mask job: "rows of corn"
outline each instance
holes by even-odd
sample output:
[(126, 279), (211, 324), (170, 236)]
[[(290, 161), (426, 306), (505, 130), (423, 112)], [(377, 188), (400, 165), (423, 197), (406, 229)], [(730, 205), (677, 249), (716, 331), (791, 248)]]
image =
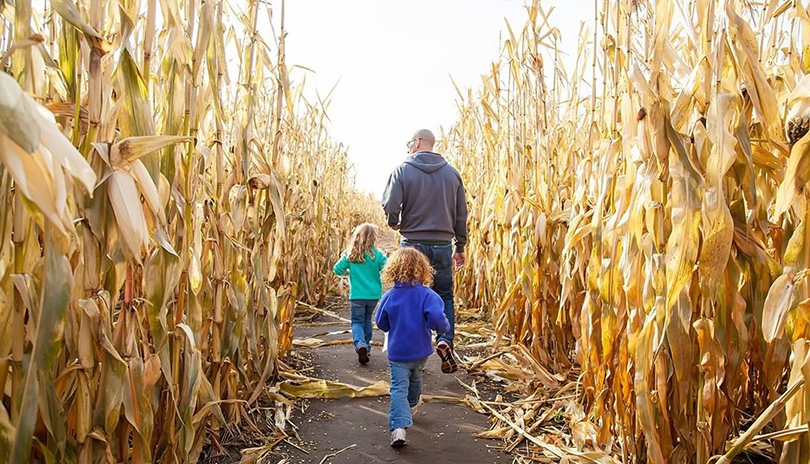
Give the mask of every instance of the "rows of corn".
[(377, 204), (354, 190), (345, 149), (328, 138), (325, 110), (329, 102), (304, 100), (300, 86), (292, 84), (284, 52), (283, 2), (217, 2), (205, 0), (46, 1), (0, 1), (0, 387), (0, 462), (196, 462), (204, 446), (214, 449), (252, 423), (249, 416), (281, 367), (279, 359), (291, 346), (293, 313), (298, 301), (320, 304), (337, 281), (325, 277), (350, 226), (374, 218)]
[(524, 344), (543, 367), (563, 374), (579, 366), (577, 395), (596, 431), (591, 444), (626, 462), (706, 462), (729, 451), (723, 463), (755, 441), (768, 440), (779, 463), (807, 462), (810, 451), (810, 389), (803, 386), (810, 373), (810, 287), (807, 280), (810, 257), (810, 134), (810, 11), (805, 1), (595, 0), (591, 25), (578, 31), (579, 50), (570, 56), (560, 50), (561, 31), (553, 27), (555, 17), (537, 1), (529, 6), (526, 26), (505, 31), (502, 54), (477, 92), (460, 93), (460, 120), (447, 132), (445, 147), (461, 170), (470, 198), (469, 265), (458, 275), (456, 292), (470, 306), (490, 310), (500, 337)]

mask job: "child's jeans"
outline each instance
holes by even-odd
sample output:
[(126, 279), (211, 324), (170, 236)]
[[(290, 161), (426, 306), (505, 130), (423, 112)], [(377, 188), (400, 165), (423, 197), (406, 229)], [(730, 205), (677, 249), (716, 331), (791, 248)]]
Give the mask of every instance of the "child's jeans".
[(372, 328), (372, 316), (378, 300), (350, 299), (351, 307), (351, 331), (355, 350), (358, 350), (361, 346), (365, 346), (369, 351), (371, 350)]
[(400, 428), (409, 428), (413, 423), (410, 408), (417, 404), (421, 396), (422, 370), (428, 358), (404, 362), (389, 360), (390, 366), (390, 394), (389, 427), (391, 431)]

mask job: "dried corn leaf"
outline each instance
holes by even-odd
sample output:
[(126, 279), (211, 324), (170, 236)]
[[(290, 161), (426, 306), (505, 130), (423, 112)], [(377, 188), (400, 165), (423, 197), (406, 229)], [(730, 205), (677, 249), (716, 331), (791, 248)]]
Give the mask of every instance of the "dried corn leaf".
[(786, 274), (778, 277), (770, 288), (762, 310), (762, 331), (764, 340), (769, 344), (783, 335), (785, 322), (789, 311), (793, 308), (793, 304), (795, 300), (793, 275)]
[(295, 398), (320, 398), (324, 399), (328, 398), (332, 399), (337, 398), (353, 398), (383, 396), (388, 394), (389, 384), (383, 380), (367, 386), (363, 387), (354, 386), (349, 384), (321, 379), (310, 378), (301, 376), (293, 376), (278, 384), (279, 390), (284, 393)]

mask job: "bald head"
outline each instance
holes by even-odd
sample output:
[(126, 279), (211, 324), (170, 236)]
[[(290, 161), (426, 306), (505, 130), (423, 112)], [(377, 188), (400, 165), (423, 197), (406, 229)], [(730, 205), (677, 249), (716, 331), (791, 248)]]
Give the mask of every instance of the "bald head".
[(432, 151), (435, 144), (435, 136), (429, 129), (420, 129), (414, 133), (410, 147), (410, 152), (415, 153), (421, 151)]

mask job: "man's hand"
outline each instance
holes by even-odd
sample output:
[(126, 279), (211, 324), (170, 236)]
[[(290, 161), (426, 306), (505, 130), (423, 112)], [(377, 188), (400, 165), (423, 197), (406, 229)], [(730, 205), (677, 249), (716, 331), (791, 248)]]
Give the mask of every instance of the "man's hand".
[(455, 253), (452, 258), (454, 264), (456, 269), (457, 270), (464, 266), (466, 262), (466, 254), (464, 253)]

